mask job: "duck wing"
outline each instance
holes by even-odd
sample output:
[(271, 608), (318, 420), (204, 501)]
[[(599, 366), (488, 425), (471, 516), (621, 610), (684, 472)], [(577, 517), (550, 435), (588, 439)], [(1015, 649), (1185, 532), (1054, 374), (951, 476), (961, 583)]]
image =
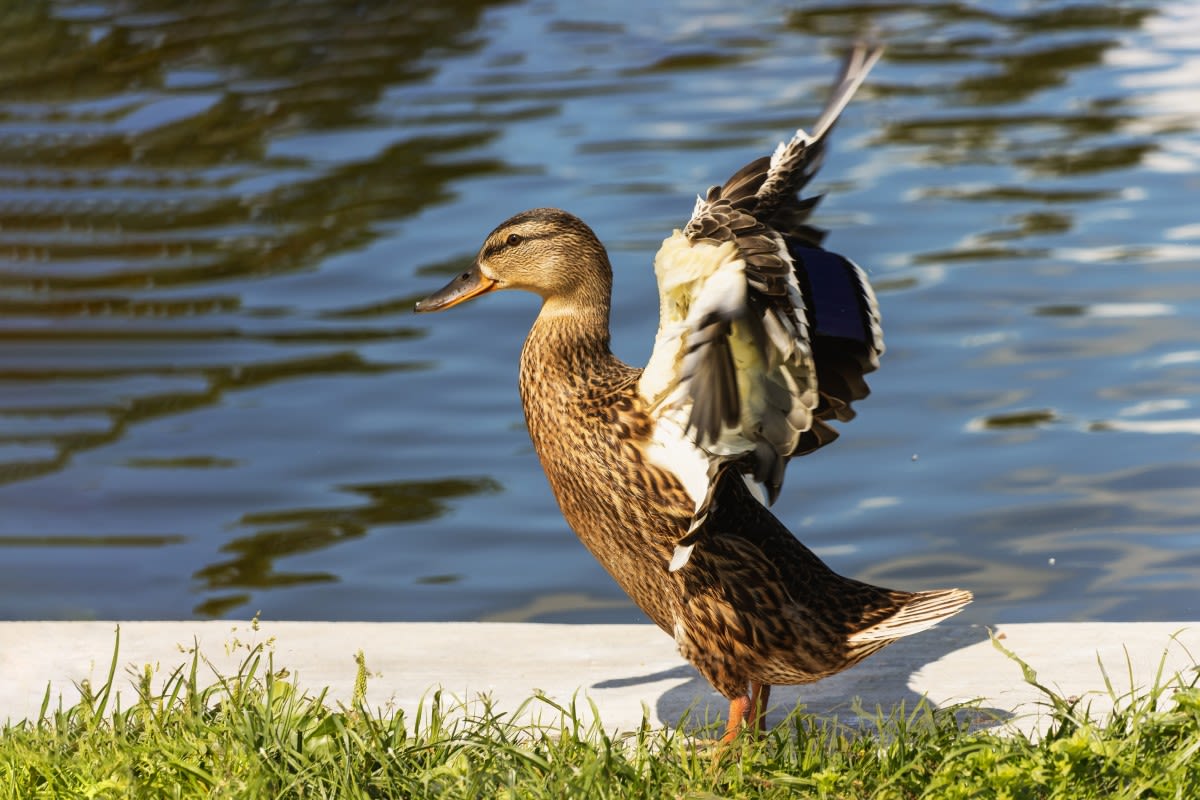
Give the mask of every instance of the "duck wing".
[[(882, 52), (880, 48), (859, 45), (847, 56), (839, 79), (811, 134), (801, 129), (770, 156), (756, 159), (699, 199), (687, 225), (665, 240), (654, 262), (660, 290), (660, 324), (653, 352), (637, 388), (656, 418), (661, 446), (660, 458), (680, 475), (697, 505), (693, 531), (701, 524), (720, 468), (734, 460), (764, 491), (766, 504), (777, 498), (788, 459), (826, 445), (838, 435), (825, 422), (852, 418), (851, 403), (869, 393), (863, 376), (877, 367), (883, 344), (877, 303), (865, 275), (852, 261), (820, 247), (824, 232), (807, 223), (819, 197), (800, 198), (798, 194), (820, 167), (829, 131)], [(669, 456), (668, 451), (685, 451), (690, 447), (700, 453)]]

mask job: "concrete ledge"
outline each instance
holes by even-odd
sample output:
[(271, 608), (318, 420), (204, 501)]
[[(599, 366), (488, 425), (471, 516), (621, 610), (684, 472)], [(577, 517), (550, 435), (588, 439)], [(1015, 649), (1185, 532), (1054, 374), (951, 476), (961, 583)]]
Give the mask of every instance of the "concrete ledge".
[[(640, 724), (645, 707), (655, 724), (677, 722), (688, 709), (697, 721), (722, 717), (728, 704), (676, 654), (672, 639), (649, 625), (560, 625), (485, 623), (262, 622), (256, 632), (248, 622), (122, 622), (117, 687), (125, 707), (135, 699), (134, 681), (148, 663), (156, 668), (158, 684), (176, 667), (187, 662), (194, 643), (220, 674), (234, 675), (250, 644), (271, 640), (276, 667), (286, 667), (301, 688), (312, 693), (328, 687), (329, 703), (348, 702), (353, 688), (356, 652), (363, 651), (371, 674), (367, 695), (369, 703), (412, 711), (438, 687), (464, 701), (489, 693), (501, 711), (513, 711), (537, 690), (562, 703), (586, 695), (595, 701), (607, 729), (629, 730)], [(857, 696), (867, 710), (906, 702), (910, 708), (923, 694), (938, 706), (975, 699), (1024, 729), (1035, 727), (1043, 710), (1039, 693), (1023, 681), (1020, 667), (994, 648), (982, 627), (948, 624), (897, 643), (845, 673), (807, 687), (777, 687), (772, 696), (772, 722), (801, 703), (817, 714), (852, 718), (851, 705)], [(1152, 685), (1161, 664), (1166, 676), (1194, 669), (1200, 654), (1200, 622), (1169, 623), (1058, 623), (1001, 625), (996, 629), (1006, 646), (1037, 670), (1039, 681), (1069, 697), (1091, 694), (1094, 714), (1110, 708), (1099, 661), (1106, 668), (1118, 693)], [(0, 624), (0, 719), (19, 720), (36, 716), (49, 682), (53, 706), (76, 703), (78, 682), (104, 683), (111, 659), (117, 622), (10, 622)], [(204, 686), (214, 682), (210, 671), (200, 678)]]

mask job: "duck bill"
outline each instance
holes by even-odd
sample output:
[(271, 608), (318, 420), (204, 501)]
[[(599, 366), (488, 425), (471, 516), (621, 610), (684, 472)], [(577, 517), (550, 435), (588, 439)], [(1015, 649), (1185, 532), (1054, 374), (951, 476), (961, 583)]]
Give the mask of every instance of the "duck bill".
[(496, 282), (482, 274), (477, 264), (469, 270), (460, 274), (442, 289), (417, 302), (415, 308), (415, 312), (430, 312), (443, 310), (459, 304), (477, 296), (487, 293), (496, 288)]

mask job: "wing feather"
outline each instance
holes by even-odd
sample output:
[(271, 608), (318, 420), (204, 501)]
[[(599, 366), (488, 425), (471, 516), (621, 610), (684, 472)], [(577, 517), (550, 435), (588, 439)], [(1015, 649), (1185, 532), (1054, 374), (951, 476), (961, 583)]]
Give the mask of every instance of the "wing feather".
[[(820, 197), (799, 198), (797, 194), (819, 169), (830, 130), (880, 54), (880, 48), (858, 46), (849, 54), (834, 89), (811, 134), (800, 129), (770, 156), (755, 159), (698, 199), (690, 222), (665, 240), (654, 262), (660, 290), (660, 326), (653, 353), (638, 386), (654, 414), (671, 420), (672, 437), (682, 431), (709, 466), (709, 482), (722, 465), (737, 461), (740, 470), (764, 485), (769, 503), (778, 496), (788, 458), (822, 447), (838, 435), (826, 422), (853, 418), (852, 402), (868, 395), (864, 375), (876, 367), (883, 348), (878, 307), (864, 273), (851, 261), (821, 248), (824, 233), (807, 222)], [(688, 489), (697, 505), (696, 520), (701, 521), (708, 492)]]

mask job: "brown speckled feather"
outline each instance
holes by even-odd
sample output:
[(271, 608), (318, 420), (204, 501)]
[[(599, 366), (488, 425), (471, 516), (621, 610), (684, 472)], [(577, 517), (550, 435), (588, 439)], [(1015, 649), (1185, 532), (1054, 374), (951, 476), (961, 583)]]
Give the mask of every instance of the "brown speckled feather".
[[(498, 288), (534, 291), (544, 300), (521, 353), (520, 392), (529, 434), (563, 514), (582, 542), (652, 621), (675, 638), (680, 651), (731, 703), (731, 715), (741, 715), (769, 683), (808, 683), (852, 665), (889, 642), (922, 630), (962, 609), (971, 593), (955, 589), (913, 593), (884, 589), (838, 575), (795, 538), (748, 489), (746, 474), (778, 483), (782, 475), (762, 466), (823, 445), (835, 435), (824, 422), (851, 418), (850, 403), (867, 395), (863, 375), (875, 367), (882, 348), (875, 300), (862, 273), (847, 259), (819, 248), (819, 239), (802, 221), (813, 201), (787, 201), (788, 181), (771, 188), (780, 175), (807, 177), (806, 166), (759, 159), (735, 175), (694, 221), (697, 236), (732, 237), (745, 264), (745, 315), (696, 313), (689, 346), (706, 361), (682, 384), (670, 385), (671, 369), (639, 370), (622, 363), (609, 350), (612, 267), (596, 235), (579, 219), (558, 209), (534, 209), (514, 216), (489, 233), (472, 268), (417, 305), (417, 311), (439, 311)], [(761, 394), (737, 394), (746, 354), (757, 338), (804, 381), (806, 394), (794, 417), (808, 425), (793, 450), (776, 446), (791, 434), (764, 417), (759, 444), (714, 457), (686, 435), (691, 428), (703, 438), (738, 418), (728, 410), (743, 398), (785, 409), (798, 390), (790, 375), (767, 374), (779, 364), (755, 364), (767, 378)], [(741, 267), (732, 244), (694, 246), (680, 233), (664, 242), (663, 271), (675, 282), (671, 301), (688, 305), (691, 274), (737, 281), (711, 284), (741, 299)], [(738, 325), (770, 316), (795, 325), (780, 327), (769, 321), (748, 337)], [(682, 386), (697, 394), (690, 423), (677, 401)], [(690, 363), (675, 351), (664, 345), (662, 364)], [(823, 136), (846, 97), (818, 123)], [(790, 335), (803, 336), (802, 348), (790, 348)], [(769, 226), (786, 224), (786, 237)], [(855, 50), (859, 70), (865, 54)]]
[[(623, 364), (608, 351), (608, 333), (580, 319), (557, 316), (536, 321), (521, 355), (520, 387), (529, 432), (564, 516), (584, 544), (652, 621), (675, 637), (681, 653), (726, 697), (739, 696), (750, 681), (781, 684), (807, 683), (849, 667), (895, 638), (853, 641), (854, 635), (887, 620), (908, 605), (935, 594), (892, 591), (846, 578), (832, 571), (751, 495), (736, 469), (726, 469), (718, 478), (707, 520), (697, 535), (699, 544), (686, 569), (671, 573), (666, 567), (673, 547), (685, 533), (692, 518), (692, 500), (676, 477), (643, 457), (655, 424), (635, 388), (640, 371)], [(969, 600), (969, 593), (958, 592), (943, 616), (950, 615)]]

